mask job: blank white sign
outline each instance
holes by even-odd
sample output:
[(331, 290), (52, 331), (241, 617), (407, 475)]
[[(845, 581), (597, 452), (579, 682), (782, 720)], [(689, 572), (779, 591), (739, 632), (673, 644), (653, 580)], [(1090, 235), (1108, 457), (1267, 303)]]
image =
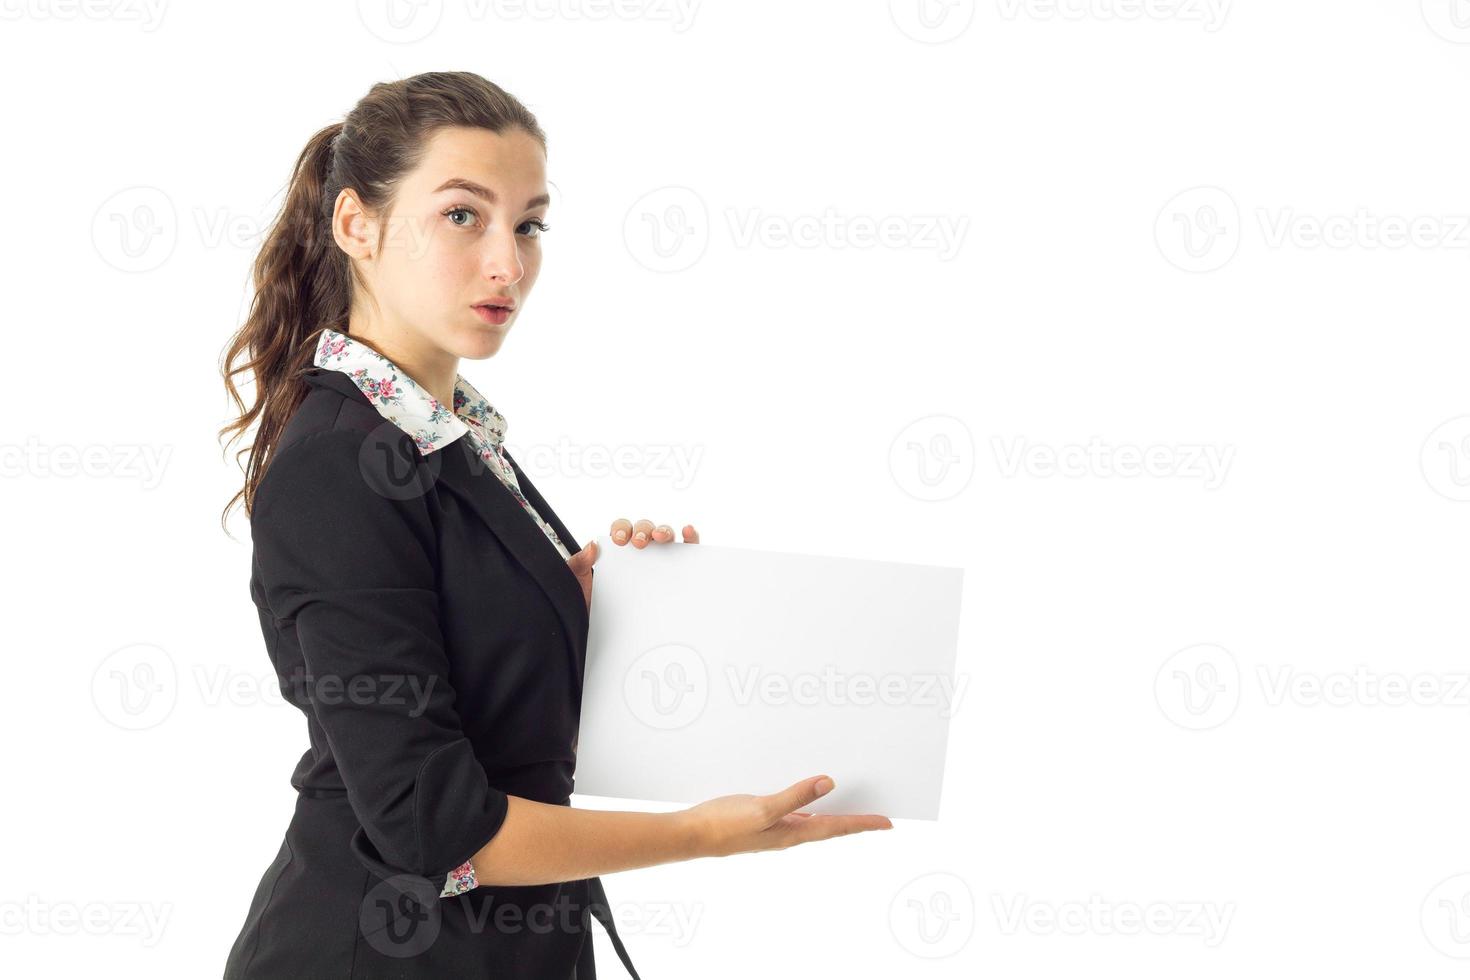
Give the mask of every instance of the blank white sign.
[(804, 810), (817, 813), (876, 813), (899, 818), (938, 819), (949, 721), (965, 692), (954, 676), (963, 569), (783, 553), (702, 544), (616, 545), (604, 536), (595, 569), (575, 787), (578, 793), (691, 805), (727, 793), (773, 793), (808, 775), (829, 774), (837, 788)]

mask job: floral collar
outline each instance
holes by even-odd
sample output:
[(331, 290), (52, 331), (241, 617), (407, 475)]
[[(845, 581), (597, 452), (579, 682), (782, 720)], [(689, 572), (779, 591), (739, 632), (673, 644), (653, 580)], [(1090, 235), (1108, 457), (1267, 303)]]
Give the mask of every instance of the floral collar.
[(452, 412), (388, 359), (372, 348), (341, 332), (329, 328), (323, 330), (313, 362), (315, 366), (339, 371), (349, 376), (382, 416), (413, 438), (421, 453), (425, 456), (463, 436), (473, 424), (485, 440), (497, 447), (504, 441), (507, 420), (461, 375), (457, 375)]

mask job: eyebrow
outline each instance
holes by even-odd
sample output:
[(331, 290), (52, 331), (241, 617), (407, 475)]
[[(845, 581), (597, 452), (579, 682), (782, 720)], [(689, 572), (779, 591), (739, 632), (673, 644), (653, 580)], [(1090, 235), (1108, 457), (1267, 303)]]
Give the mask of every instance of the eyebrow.
[[(493, 204), (499, 199), (495, 192), (473, 181), (464, 178), (452, 177), (435, 189), (434, 194), (449, 189), (460, 189), (480, 197)], [(528, 200), (524, 206), (528, 209), (549, 204), (551, 199), (548, 194), (542, 194)]]

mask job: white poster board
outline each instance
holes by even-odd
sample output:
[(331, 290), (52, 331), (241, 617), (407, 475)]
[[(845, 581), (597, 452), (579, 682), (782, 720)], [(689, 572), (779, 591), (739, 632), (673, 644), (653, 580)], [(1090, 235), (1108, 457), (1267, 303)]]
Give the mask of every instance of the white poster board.
[(809, 775), (830, 774), (837, 787), (804, 810), (816, 813), (876, 813), (895, 818), (938, 819), (950, 715), (962, 704), (966, 684), (956, 682), (955, 665), (963, 569), (765, 551), (704, 544), (652, 544), (641, 550), (602, 538), (595, 568), (575, 786), (576, 793), (691, 805), (727, 793), (773, 793)]

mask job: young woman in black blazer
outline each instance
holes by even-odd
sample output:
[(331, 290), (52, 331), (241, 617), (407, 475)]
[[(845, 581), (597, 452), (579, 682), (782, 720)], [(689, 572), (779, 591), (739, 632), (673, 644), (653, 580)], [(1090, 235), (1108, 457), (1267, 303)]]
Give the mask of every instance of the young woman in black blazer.
[[(298, 801), (278, 854), (263, 875), (225, 967), (226, 978), (595, 978), (589, 918), (603, 922), (628, 973), (638, 976), (612, 925), (599, 875), (673, 861), (773, 849), (891, 825), (885, 817), (808, 815), (799, 811), (832, 787), (827, 777), (807, 778), (773, 795), (728, 795), (673, 813), (610, 812), (570, 808), (596, 547), (573, 549), (575, 538), (498, 440), (497, 412), (468, 410), (457, 362), (494, 356), (537, 279), (546, 206), (544, 135), (531, 112), (501, 88), (470, 72), (435, 72), (374, 86), (343, 121), (316, 133), (298, 160), (282, 211), (255, 263), (255, 304), (226, 356), (225, 382), (243, 413), (225, 432), (257, 426), (242, 491), (254, 546), (250, 591), (282, 690), (306, 714), (310, 744), (291, 777)], [(640, 547), (673, 543), (671, 527), (619, 519), (610, 526), (614, 542)], [(322, 366), (346, 336), (382, 368), (382, 376)], [(244, 371), (255, 378), (255, 402), (247, 411), (231, 379)], [(432, 417), (396, 414), (405, 385)]]

